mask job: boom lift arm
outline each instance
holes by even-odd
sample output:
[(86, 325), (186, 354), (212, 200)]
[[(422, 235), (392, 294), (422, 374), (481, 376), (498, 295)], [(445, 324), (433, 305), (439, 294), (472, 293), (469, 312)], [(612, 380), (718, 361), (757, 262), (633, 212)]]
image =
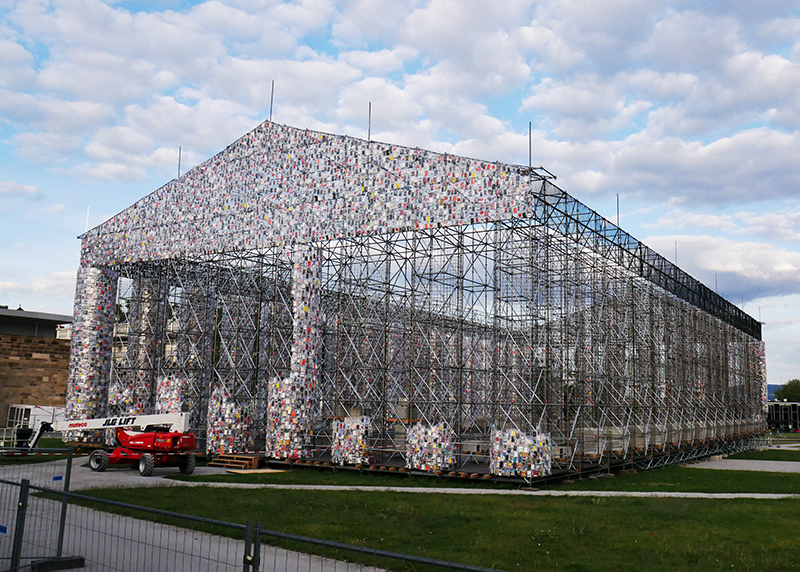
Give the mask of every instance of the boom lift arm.
[(58, 421), (54, 423), (42, 422), (29, 439), (27, 444), (28, 448), (35, 448), (44, 433), (54, 431), (73, 431), (114, 428), (132, 428), (137, 427), (143, 430), (149, 426), (164, 426), (169, 427), (168, 431), (186, 433), (189, 427), (189, 413), (174, 412), (176, 413), (130, 416), (90, 419)]
[[(117, 446), (110, 451), (102, 450), (93, 451), (89, 459), (89, 466), (96, 471), (103, 471), (111, 464), (128, 464), (133, 468), (138, 468), (143, 477), (151, 475), (155, 466), (172, 466), (177, 465), (183, 474), (191, 474), (195, 467), (195, 452), (196, 444), (195, 435), (187, 432), (189, 427), (189, 414), (184, 411), (165, 414), (125, 416), (93, 419), (78, 419), (59, 421), (52, 424), (43, 422), (30, 441), (30, 447), (34, 447), (45, 431), (74, 431), (115, 429)], [(135, 428), (139, 431), (126, 431), (126, 428)]]
[(83, 419), (59, 421), (54, 423), (51, 430), (58, 431), (72, 431), (117, 428), (130, 428), (137, 427), (143, 430), (149, 426), (168, 427), (168, 431), (186, 433), (189, 427), (189, 414), (184, 412), (174, 412), (176, 413), (146, 415), (114, 417), (93, 419)]

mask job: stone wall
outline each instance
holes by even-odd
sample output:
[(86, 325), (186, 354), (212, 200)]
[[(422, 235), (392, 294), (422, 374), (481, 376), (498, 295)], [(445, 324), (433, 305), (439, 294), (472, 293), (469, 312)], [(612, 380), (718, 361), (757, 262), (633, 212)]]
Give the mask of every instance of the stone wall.
[(50, 339), (22, 336), (0, 335), (0, 427), (4, 427), (8, 416), (8, 405), (15, 404), (38, 405), (64, 407), (66, 399), (67, 378), (70, 350), (70, 340), (62, 339)]

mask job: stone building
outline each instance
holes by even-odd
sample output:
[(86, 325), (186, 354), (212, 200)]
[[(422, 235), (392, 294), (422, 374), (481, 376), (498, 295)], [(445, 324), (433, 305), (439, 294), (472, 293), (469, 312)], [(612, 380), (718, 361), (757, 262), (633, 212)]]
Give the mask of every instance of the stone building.
[(0, 308), (0, 425), (5, 426), (10, 405), (14, 404), (65, 407), (70, 345), (70, 340), (56, 338), (57, 327), (73, 322), (70, 316)]

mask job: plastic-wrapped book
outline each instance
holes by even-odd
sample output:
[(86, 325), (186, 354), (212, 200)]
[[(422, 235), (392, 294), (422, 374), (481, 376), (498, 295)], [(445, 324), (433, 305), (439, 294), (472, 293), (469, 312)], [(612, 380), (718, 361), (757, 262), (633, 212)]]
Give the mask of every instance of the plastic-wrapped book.
[(538, 431), (530, 435), (517, 429), (510, 429), (500, 430), (495, 426), (492, 431), (491, 438), (492, 442), (490, 464), (490, 471), (493, 475), (508, 477), (521, 477), (529, 479), (550, 475), (551, 471), (551, 442), (549, 434), (542, 433)]
[(334, 421), (333, 428), (332, 461), (341, 465), (348, 464), (359, 465), (368, 463), (368, 439), (371, 433), (371, 419), (367, 416), (360, 416), (356, 417), (348, 417), (341, 421)]
[(208, 417), (207, 452), (221, 454), (228, 452), (250, 451), (252, 438), (250, 433), (251, 419), (250, 406), (230, 398), (223, 386), (217, 384), (211, 393), (208, 408)]
[(448, 470), (455, 462), (453, 442), (453, 433), (447, 424), (442, 423), (431, 426), (424, 425), (420, 421), (408, 430), (406, 441), (407, 454), (406, 459), (406, 467), (431, 472)]

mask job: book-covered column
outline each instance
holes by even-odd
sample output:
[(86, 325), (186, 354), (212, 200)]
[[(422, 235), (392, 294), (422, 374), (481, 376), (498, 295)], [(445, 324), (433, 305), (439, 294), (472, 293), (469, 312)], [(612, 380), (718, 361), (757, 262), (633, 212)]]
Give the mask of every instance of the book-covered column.
[[(105, 417), (108, 405), (107, 400), (115, 318), (118, 275), (116, 271), (88, 266), (83, 266), (78, 269), (76, 288), (66, 406), (66, 419), (76, 419)], [(102, 439), (101, 435), (83, 431), (64, 436), (65, 441)]]
[(274, 378), (270, 381), (267, 414), (266, 451), (269, 456), (282, 459), (294, 459), (306, 457), (306, 443), (310, 440), (319, 385), (319, 352), (321, 345), (321, 314), (320, 293), (321, 271), (321, 253), (319, 248), (312, 246), (299, 246), (291, 253), (293, 264), (292, 282), (293, 338), (290, 375), (285, 378)]

